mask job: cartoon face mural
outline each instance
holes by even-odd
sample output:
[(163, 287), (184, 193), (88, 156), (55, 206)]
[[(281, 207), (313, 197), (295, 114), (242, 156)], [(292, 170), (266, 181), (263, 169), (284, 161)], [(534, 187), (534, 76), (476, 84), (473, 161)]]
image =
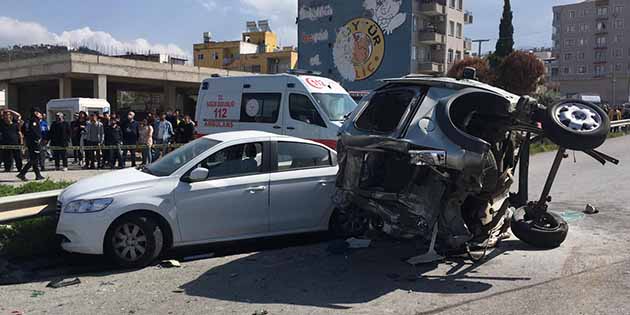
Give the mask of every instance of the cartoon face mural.
[(338, 30), (336, 40), (333, 49), (333, 57), (335, 65), (344, 79), (350, 81), (359, 81), (367, 78), (377, 71), (381, 64), (383, 59), (385, 48), (385, 38), (383, 32), (375, 21), (365, 18), (357, 18), (350, 21), (344, 26)]
[(406, 13), (401, 13), (400, 11), (402, 2), (399, 0), (365, 0), (363, 5), (365, 9), (372, 13), (373, 18), (383, 30), (388, 35), (392, 34), (394, 30), (403, 25), (406, 19)]

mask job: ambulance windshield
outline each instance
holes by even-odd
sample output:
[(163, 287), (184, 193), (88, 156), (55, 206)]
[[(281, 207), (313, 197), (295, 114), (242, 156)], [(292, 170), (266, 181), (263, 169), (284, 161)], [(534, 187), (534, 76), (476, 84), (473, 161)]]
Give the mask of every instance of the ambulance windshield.
[(313, 93), (314, 97), (328, 116), (331, 121), (343, 121), (345, 116), (353, 111), (357, 106), (356, 102), (347, 94), (335, 94), (317, 93)]

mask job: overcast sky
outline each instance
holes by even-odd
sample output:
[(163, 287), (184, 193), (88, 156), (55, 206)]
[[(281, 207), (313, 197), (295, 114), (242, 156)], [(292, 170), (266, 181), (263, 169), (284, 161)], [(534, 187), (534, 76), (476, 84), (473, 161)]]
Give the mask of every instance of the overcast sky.
[[(297, 0), (99, 0), (59, 0), (53, 1), (31, 0), (9, 1), (5, 0), (0, 11), (0, 47), (16, 44), (53, 43), (72, 45), (85, 45), (109, 53), (129, 50), (143, 52), (150, 50), (188, 56), (192, 55), (192, 44), (200, 42), (204, 31), (211, 31), (215, 40), (233, 40), (239, 38), (247, 20), (269, 19), (273, 30), (279, 34), (282, 45), (295, 45), (297, 40), (295, 20), (297, 12)], [(551, 46), (552, 5), (572, 3), (582, 0), (511, 0), (514, 12), (515, 38), (517, 47)], [(465, 0), (466, 9), (472, 11), (475, 19), (474, 24), (466, 27), (464, 36), (476, 39), (497, 39), (503, 0)], [(494, 49), (494, 43), (484, 45), (484, 50)]]

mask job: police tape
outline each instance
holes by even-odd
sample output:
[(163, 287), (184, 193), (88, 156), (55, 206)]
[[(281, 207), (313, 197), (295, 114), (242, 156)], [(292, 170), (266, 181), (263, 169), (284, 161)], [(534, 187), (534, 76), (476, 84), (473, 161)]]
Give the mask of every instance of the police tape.
[[(126, 150), (158, 149), (162, 149), (166, 148), (171, 149), (175, 149), (180, 147), (185, 144), (155, 144), (153, 145), (109, 145), (87, 146), (69, 146), (65, 147), (55, 146), (41, 146), (41, 148), (45, 150), (56, 151), (73, 151), (77, 150), (81, 151), (90, 150), (109, 150), (113, 149)], [(29, 148), (24, 145), (0, 145), (0, 150), (25, 150)]]

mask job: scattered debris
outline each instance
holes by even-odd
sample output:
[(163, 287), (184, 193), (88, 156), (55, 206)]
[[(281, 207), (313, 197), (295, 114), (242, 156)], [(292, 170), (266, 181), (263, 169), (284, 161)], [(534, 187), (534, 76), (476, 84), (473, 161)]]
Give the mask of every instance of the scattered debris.
[(181, 266), (180, 262), (176, 260), (165, 260), (161, 262), (159, 266), (163, 268), (180, 268)]
[(183, 261), (186, 262), (190, 261), (206, 259), (214, 257), (215, 254), (213, 253), (206, 253), (208, 254), (203, 254), (190, 256), (183, 258), (182, 262)]
[(594, 206), (590, 204), (587, 204), (584, 211), (582, 211), (586, 214), (595, 214), (599, 213), (599, 210)]
[(61, 279), (49, 282), (46, 287), (53, 288), (60, 288), (80, 284), (81, 282), (79, 278), (74, 278), (76, 279), (69, 280)]
[(251, 314), (254, 315), (267, 315), (269, 314), (267, 310), (261, 309), (262, 310), (258, 310)]
[(568, 210), (565, 211), (561, 212), (560, 215), (565, 221), (569, 222), (573, 222), (581, 220), (586, 216), (583, 212)]
[(46, 293), (45, 292), (37, 290), (33, 290), (31, 294), (31, 296), (32, 298), (42, 296)]
[(108, 282), (102, 282), (101, 281), (100, 286), (108, 286), (115, 285), (115, 283), (113, 282), (106, 281)]
[(177, 289), (172, 291), (174, 293), (182, 293), (186, 292), (182, 289)]
[(355, 249), (362, 248), (366, 248), (370, 246), (371, 240), (363, 239), (358, 239), (353, 237), (346, 240), (347, 245), (348, 243), (348, 248)]

